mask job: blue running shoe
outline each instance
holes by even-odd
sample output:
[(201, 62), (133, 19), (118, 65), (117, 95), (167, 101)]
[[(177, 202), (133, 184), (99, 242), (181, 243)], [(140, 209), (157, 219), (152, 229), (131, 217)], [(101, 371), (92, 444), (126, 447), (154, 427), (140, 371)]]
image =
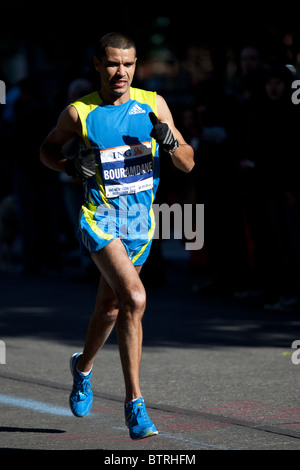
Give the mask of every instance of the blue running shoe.
[(93, 400), (93, 395), (90, 380), (92, 374), (92, 370), (87, 377), (85, 376), (76, 369), (76, 365), (79, 357), (82, 353), (76, 353), (71, 356), (70, 361), (70, 367), (73, 378), (73, 386), (72, 391), (69, 398), (69, 402), (72, 413), (77, 417), (82, 417), (86, 416), (89, 412), (91, 408)]
[(125, 407), (125, 422), (128, 428), (131, 439), (136, 440), (146, 438), (158, 434), (158, 432), (148, 416), (143, 398), (142, 397), (134, 401), (129, 402)]

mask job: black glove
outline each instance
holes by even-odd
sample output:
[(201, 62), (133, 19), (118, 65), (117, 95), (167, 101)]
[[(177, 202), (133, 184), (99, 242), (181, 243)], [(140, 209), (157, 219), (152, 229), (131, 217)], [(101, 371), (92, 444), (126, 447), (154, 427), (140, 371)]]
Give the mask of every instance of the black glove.
[(68, 158), (65, 164), (65, 170), (68, 175), (78, 177), (85, 178), (89, 178), (95, 175), (96, 171), (95, 162), (95, 149), (86, 147), (80, 143), (78, 138), (76, 136), (72, 141), (65, 146), (63, 150), (63, 154)]
[(178, 143), (168, 125), (165, 123), (160, 122), (154, 112), (150, 112), (149, 117), (153, 126), (150, 136), (154, 138), (159, 144), (163, 146), (164, 150), (172, 155), (176, 151), (178, 147)]

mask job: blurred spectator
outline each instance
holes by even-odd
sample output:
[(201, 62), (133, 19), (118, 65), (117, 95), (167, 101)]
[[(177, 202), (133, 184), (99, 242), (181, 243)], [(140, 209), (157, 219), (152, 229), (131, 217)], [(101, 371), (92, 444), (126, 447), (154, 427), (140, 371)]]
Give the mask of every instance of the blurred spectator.
[(162, 49), (158, 49), (149, 54), (149, 57), (145, 60), (137, 63), (137, 69), (134, 86), (138, 87), (142, 86), (149, 90), (155, 91), (159, 94), (163, 95), (170, 107), (176, 109), (177, 106), (184, 106), (193, 102), (193, 95), (189, 93), (188, 82), (188, 75), (178, 59), (172, 51), (163, 47)]
[(300, 235), (296, 220), (297, 212), (291, 210), (291, 204), (297, 196), (297, 176), (299, 172), (299, 157), (296, 152), (297, 146), (297, 131), (299, 119), (299, 109), (292, 104), (290, 95), (292, 75), (285, 65), (270, 67), (266, 73), (265, 84), (265, 97), (257, 103), (246, 131), (247, 138), (240, 149), (241, 155), (240, 165), (241, 193), (246, 218), (254, 244), (254, 279), (255, 287), (263, 289), (265, 303), (269, 306), (275, 303), (279, 309), (278, 298), (282, 305), (297, 302), (299, 271), (296, 242)]
[(199, 117), (197, 111), (193, 106), (184, 108), (182, 113), (181, 128), (181, 132), (184, 138), (193, 148), (195, 155), (195, 159), (197, 159), (199, 155), (200, 143), (200, 138), (202, 130), (199, 121)]
[(241, 218), (238, 212), (235, 197), (235, 163), (233, 159), (231, 137), (234, 108), (235, 104), (231, 97), (225, 92), (223, 83), (218, 73), (210, 48), (206, 46), (189, 52), (187, 69), (191, 72), (196, 110), (197, 114), (196, 121), (199, 134), (198, 151), (195, 170), (196, 203), (205, 203), (205, 246), (208, 258), (208, 267), (212, 282), (207, 286), (206, 293), (231, 293), (240, 282), (241, 260), (240, 253), (238, 249), (242, 224)]
[(258, 46), (250, 44), (243, 47), (240, 54), (239, 67), (236, 76), (234, 92), (239, 101), (243, 101), (251, 99), (253, 100), (260, 99), (263, 93), (264, 81), (264, 64), (262, 61), (260, 52)]
[(30, 77), (19, 82), (20, 95), (15, 102), (13, 110), (14, 115), (11, 126), (7, 131), (7, 137), (10, 143), (6, 148), (7, 158), (12, 160), (14, 168), (13, 180), (22, 241), (22, 261), (24, 273), (29, 274), (36, 274), (44, 270), (60, 269), (59, 230), (60, 216), (58, 190), (58, 179), (56, 175), (47, 171), (39, 161), (39, 148), (44, 137), (51, 129), (53, 120), (51, 110), (46, 106), (39, 93), (39, 84)]
[(72, 103), (73, 102), (79, 98), (92, 92), (92, 85), (91, 81), (85, 78), (77, 78), (72, 81), (69, 85), (68, 90), (68, 103)]

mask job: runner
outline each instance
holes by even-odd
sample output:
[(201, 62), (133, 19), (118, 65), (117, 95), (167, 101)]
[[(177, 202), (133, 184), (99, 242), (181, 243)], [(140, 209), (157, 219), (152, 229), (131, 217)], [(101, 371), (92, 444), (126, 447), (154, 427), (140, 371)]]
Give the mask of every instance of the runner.
[[(158, 433), (148, 416), (140, 387), (139, 376), (142, 347), (142, 318), (145, 310), (146, 296), (139, 274), (144, 263), (148, 257), (153, 237), (155, 224), (152, 206), (159, 181), (159, 145), (169, 154), (175, 166), (186, 173), (194, 167), (193, 151), (175, 127), (171, 113), (164, 99), (155, 93), (131, 87), (136, 67), (136, 48), (134, 42), (122, 33), (109, 33), (100, 39), (93, 65), (100, 74), (101, 88), (66, 107), (61, 114), (55, 127), (41, 146), (40, 160), (51, 169), (83, 178), (85, 196), (80, 214), (79, 231), (82, 251), (90, 256), (101, 273), (95, 309), (90, 321), (83, 353), (75, 353), (70, 360), (73, 379), (73, 387), (70, 397), (70, 406), (74, 416), (86, 416), (91, 409), (93, 397), (90, 379), (95, 358), (116, 324), (117, 337), (125, 384), (125, 419), (132, 439), (141, 439)], [(73, 159), (67, 159), (64, 154), (66, 146), (74, 146), (74, 136), (79, 138), (80, 144), (73, 151)]]

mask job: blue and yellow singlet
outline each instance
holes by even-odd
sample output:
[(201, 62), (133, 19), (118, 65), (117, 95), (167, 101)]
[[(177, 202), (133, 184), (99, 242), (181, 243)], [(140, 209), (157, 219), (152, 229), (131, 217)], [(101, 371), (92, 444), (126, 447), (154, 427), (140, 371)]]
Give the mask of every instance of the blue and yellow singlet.
[(94, 92), (72, 103), (78, 113), (81, 122), (83, 139), (86, 146), (95, 149), (96, 159), (96, 175), (84, 181), (84, 202), (80, 211), (79, 232), (81, 246), (84, 252), (92, 253), (99, 250), (116, 237), (121, 239), (133, 264), (140, 265), (144, 263), (149, 253), (155, 229), (155, 222), (152, 206), (159, 182), (159, 160), (158, 143), (149, 135), (153, 127), (149, 117), (149, 112), (153, 112), (157, 115), (156, 93), (130, 87), (130, 98), (126, 103), (118, 105), (108, 105), (103, 102), (98, 92)]

